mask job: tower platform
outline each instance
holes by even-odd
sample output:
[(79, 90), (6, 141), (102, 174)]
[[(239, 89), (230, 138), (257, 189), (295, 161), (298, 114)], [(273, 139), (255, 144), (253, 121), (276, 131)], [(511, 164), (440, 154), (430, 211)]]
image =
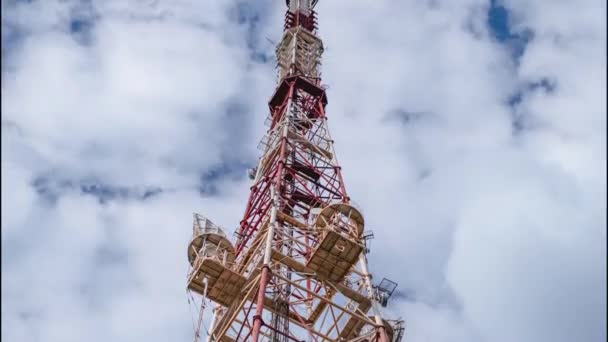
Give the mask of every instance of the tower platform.
[(320, 233), (320, 242), (312, 253), (306, 265), (309, 268), (315, 271), (315, 273), (334, 282), (341, 282), (351, 269), (357, 262), (360, 254), (364, 248), (359, 239), (364, 229), (364, 224), (363, 217), (359, 211), (351, 205), (346, 203), (336, 203), (328, 206), (322, 210), (316, 220), (314, 229)]
[(221, 228), (202, 215), (195, 214), (194, 221), (193, 238), (188, 248), (188, 259), (192, 267), (187, 283), (187, 288), (198, 293), (221, 305), (229, 306), (240, 292), (246, 280), (243, 276), (233, 270), (235, 257), (235, 251), (232, 245)]

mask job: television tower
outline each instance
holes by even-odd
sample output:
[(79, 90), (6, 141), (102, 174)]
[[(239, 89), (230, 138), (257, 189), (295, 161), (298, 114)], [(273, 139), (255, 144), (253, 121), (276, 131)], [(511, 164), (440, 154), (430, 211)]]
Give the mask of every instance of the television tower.
[(260, 145), (263, 152), (256, 167), (248, 171), (253, 183), (244, 214), (236, 233), (236, 241), (233, 245), (222, 229), (203, 216), (195, 213), (193, 239), (188, 248), (188, 258), (192, 267), (187, 280), (187, 289), (204, 298), (194, 340), (198, 341), (205, 303), (209, 300), (214, 303), (213, 316), (210, 325), (206, 327), (207, 341), (280, 341), (371, 341), (385, 342), (400, 341), (403, 335), (403, 320), (386, 320), (380, 312), (397, 285), (386, 279), (374, 285), (367, 261), (367, 241), (374, 235), (365, 231), (363, 214), (348, 197), (328, 129), (326, 113), (327, 96), (319, 74), (323, 44), (317, 33), (315, 6), (318, 0), (288, 0), (283, 35), (276, 49), (276, 65), (278, 73), (278, 85), (269, 102), (268, 130)]

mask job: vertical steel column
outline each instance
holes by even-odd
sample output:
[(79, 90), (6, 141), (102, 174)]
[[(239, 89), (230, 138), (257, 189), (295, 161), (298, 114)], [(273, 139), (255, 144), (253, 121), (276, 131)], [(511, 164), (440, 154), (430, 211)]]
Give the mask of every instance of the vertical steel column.
[(212, 309), (213, 315), (212, 320), (209, 327), (208, 334), (206, 341), (207, 342), (215, 342), (215, 338), (213, 338), (213, 332), (221, 307), (219, 306), (215, 306), (213, 310)]
[(271, 215), (266, 238), (264, 252), (264, 256), (260, 281), (256, 305), (256, 312), (253, 319), (252, 338), (254, 342), (258, 341), (260, 331), (262, 323), (262, 316), (264, 304), (265, 292), (269, 279), (270, 265), (272, 248), (272, 244), (275, 227), (277, 220), (276, 221), (278, 202), (276, 195), (275, 187), (271, 186), (271, 199), (273, 203), (271, 210)]
[(284, 130), (281, 139), (280, 163), (275, 182), (271, 187), (271, 199), (272, 203), (270, 222), (266, 238), (261, 278), (260, 279), (260, 287), (258, 293), (256, 308), (256, 313), (254, 317), (254, 322), (252, 330), (252, 338), (254, 342), (258, 342), (262, 321), (262, 316), (264, 304), (265, 290), (269, 280), (270, 266), (272, 247), (272, 243), (275, 229), (278, 224), (277, 219), (277, 212), (280, 205), (278, 191), (280, 191), (281, 179), (284, 160), (285, 148), (287, 134), (289, 129), (287, 116), (292, 108), (291, 96), (293, 93), (293, 86), (289, 93), (290, 98), (288, 99), (287, 110), (284, 116), (285, 123), (283, 128)]
[(371, 297), (372, 308), (374, 315), (375, 322), (378, 326), (380, 337), (380, 341), (385, 342), (389, 342), (385, 329), (384, 324), (377, 301), (373, 295), (373, 288), (371, 279), (371, 275), (368, 270), (367, 259), (365, 253), (361, 253), (359, 257), (361, 267), (367, 289)]

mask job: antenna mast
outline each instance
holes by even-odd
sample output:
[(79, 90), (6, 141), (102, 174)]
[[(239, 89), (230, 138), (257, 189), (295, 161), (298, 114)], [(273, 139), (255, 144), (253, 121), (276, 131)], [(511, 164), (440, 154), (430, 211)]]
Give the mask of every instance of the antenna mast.
[(323, 42), (317, 35), (316, 0), (287, 0), (283, 35), (276, 48), (277, 87), (269, 102), (268, 130), (260, 144), (262, 153), (257, 166), (249, 171), (252, 184), (245, 211), (236, 233), (236, 243), (232, 244), (221, 229), (201, 215), (195, 215), (193, 239), (188, 248), (188, 256), (192, 268), (187, 283), (188, 289), (215, 302), (208, 341), (349, 341), (386, 342), (399, 341), (403, 334), (402, 321), (383, 319), (379, 299), (385, 305), (395, 287), (388, 291), (373, 284), (367, 261), (366, 241), (371, 235), (365, 231), (364, 217), (360, 209), (348, 197), (327, 125), (326, 106), (328, 102), (320, 71)]

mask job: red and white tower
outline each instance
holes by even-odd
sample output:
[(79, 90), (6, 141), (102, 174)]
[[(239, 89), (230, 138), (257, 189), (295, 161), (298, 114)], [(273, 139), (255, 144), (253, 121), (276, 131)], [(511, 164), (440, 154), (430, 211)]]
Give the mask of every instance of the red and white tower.
[(327, 125), (326, 111), (327, 97), (319, 75), (323, 43), (317, 35), (315, 0), (287, 0), (284, 31), (276, 50), (278, 85), (269, 102), (268, 130), (260, 145), (264, 152), (255, 168), (250, 170), (251, 190), (234, 246), (222, 229), (201, 215), (195, 214), (193, 239), (188, 248), (188, 258), (192, 267), (187, 283), (189, 290), (214, 303), (213, 318), (207, 332), (209, 341), (400, 341), (403, 334), (402, 320), (384, 320), (380, 310), (397, 285), (385, 279), (374, 286), (367, 262), (366, 234), (362, 212), (351, 203), (346, 191)]

